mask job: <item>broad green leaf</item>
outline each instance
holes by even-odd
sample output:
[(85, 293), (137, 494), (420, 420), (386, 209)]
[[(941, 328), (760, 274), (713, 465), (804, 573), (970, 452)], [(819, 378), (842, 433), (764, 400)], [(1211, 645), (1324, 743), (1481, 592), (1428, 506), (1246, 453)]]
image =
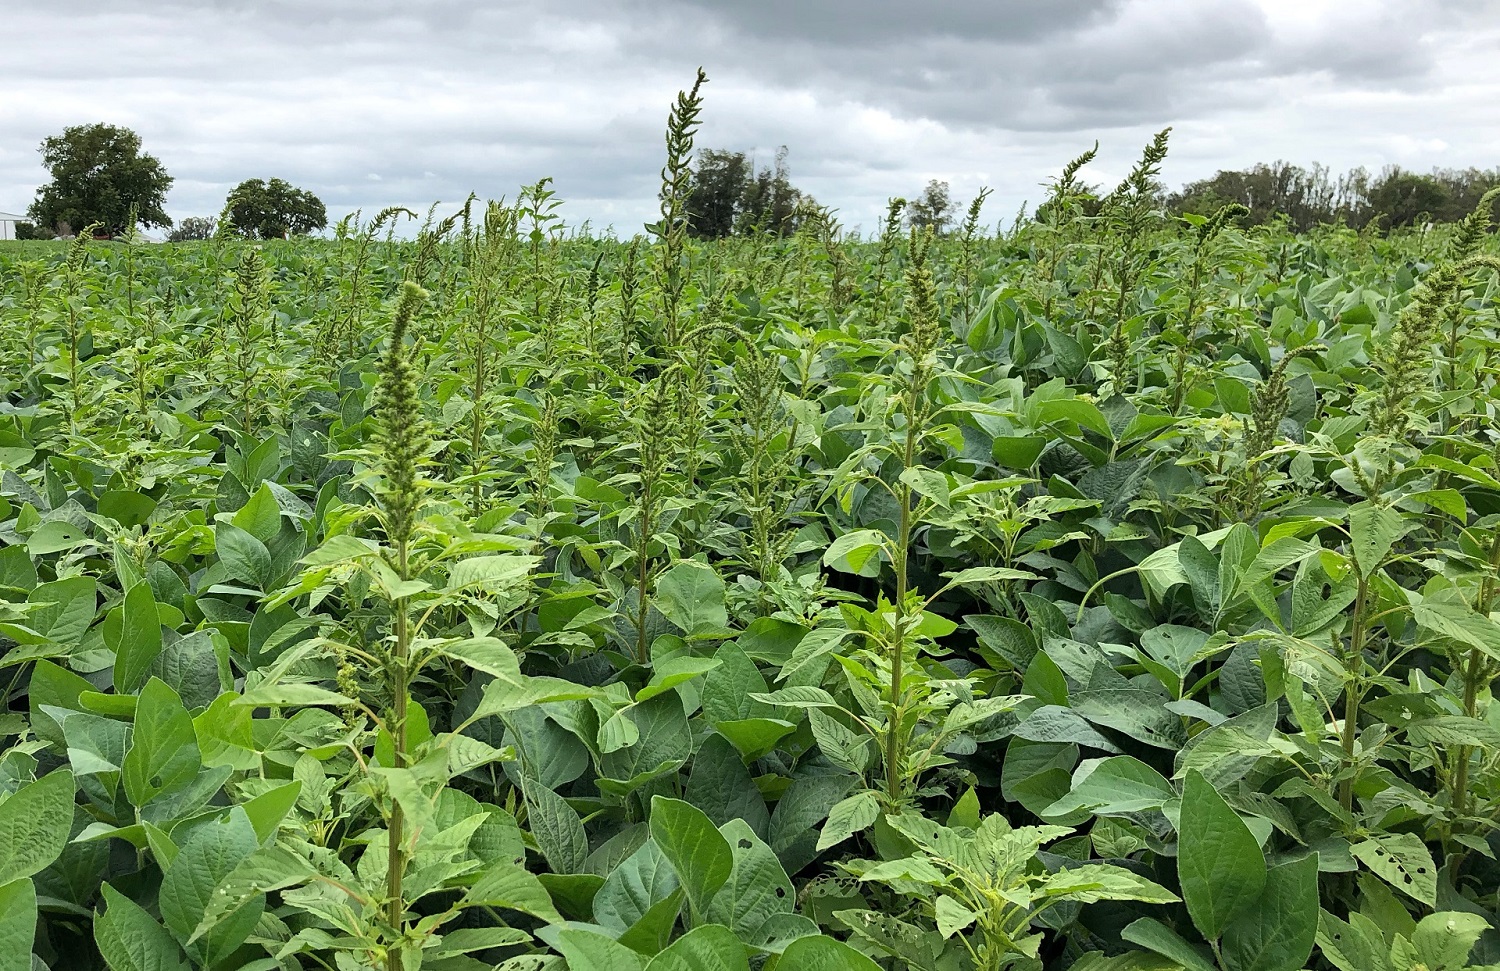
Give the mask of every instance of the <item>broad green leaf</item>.
[(170, 933), (138, 905), (106, 883), (101, 887), (106, 910), (94, 920), (94, 937), (100, 952), (112, 971), (191, 971), (190, 965)]
[(879, 556), (887, 537), (875, 530), (863, 529), (845, 533), (836, 538), (823, 555), (822, 562), (827, 566), (864, 576), (877, 576), (879, 571)]
[(115, 645), (114, 686), (119, 693), (135, 692), (145, 680), (153, 662), (162, 651), (163, 643), (160, 620), (156, 602), (148, 584), (140, 581), (128, 592), (120, 609), (119, 639)]
[(470, 888), (461, 902), (462, 907), (480, 906), (512, 909), (549, 922), (561, 922), (562, 918), (558, 913), (549, 894), (536, 876), (510, 860), (502, 860), (488, 867)]
[[(196, 827), (164, 874), (159, 897), (159, 907), (163, 921), (179, 940), (187, 940), (202, 920), (217, 889), (239, 865), (259, 849), (257, 836), (244, 810), (237, 808), (220, 819)], [(233, 952), (251, 932), (261, 913), (263, 900), (254, 898), (198, 941), (199, 952), (214, 963)]]
[(879, 966), (868, 957), (846, 944), (834, 938), (825, 936), (801, 937), (787, 945), (777, 965), (779, 971), (878, 971)]
[(720, 664), (709, 672), (702, 685), (701, 700), (704, 715), (711, 724), (755, 717), (766, 717), (774, 714), (774, 709), (749, 697), (753, 693), (762, 693), (768, 691), (768, 686), (756, 663), (735, 643), (720, 645), (713, 656)]
[(1060, 897), (1086, 904), (1106, 900), (1128, 900), (1156, 904), (1176, 903), (1179, 898), (1163, 887), (1122, 867), (1089, 863), (1065, 868), (1044, 879), (1036, 888), (1045, 896)]
[(725, 583), (715, 569), (706, 564), (693, 560), (685, 560), (677, 563), (660, 575), (656, 582), (654, 602), (658, 611), (687, 635), (722, 636), (728, 625), (728, 615), (725, 605)]
[(539, 784), (528, 782), (523, 788), (528, 810), (528, 819), (532, 833), (542, 854), (554, 872), (566, 874), (580, 872), (588, 853), (587, 839), (581, 819), (576, 811), (560, 796), (550, 789)]
[(463, 592), (474, 592), (492, 594), (504, 592), (529, 582), (529, 575), (541, 561), (540, 557), (514, 554), (469, 557), (456, 562), (450, 569), (442, 593), (451, 594)]
[(647, 841), (610, 872), (595, 897), (593, 904), (594, 919), (601, 925), (622, 934), (637, 924), (657, 905), (670, 898), (680, 885), (678, 875), (656, 842)]
[(1409, 833), (1379, 835), (1354, 844), (1350, 849), (1354, 856), (1374, 873), (1392, 886), (1429, 907), (1437, 906), (1437, 871), (1428, 848), (1419, 836)]
[(946, 939), (970, 926), (977, 919), (979, 915), (950, 896), (943, 895), (938, 897), (935, 907), (935, 917), (939, 934)]
[(228, 579), (247, 584), (261, 591), (269, 590), (274, 579), (271, 553), (266, 544), (247, 531), (227, 522), (219, 522), (214, 529), (217, 552)]
[(672, 690), (678, 686), (708, 673), (719, 667), (721, 662), (715, 658), (703, 658), (684, 655), (665, 659), (655, 666), (650, 682), (637, 693), (636, 700), (641, 703), (655, 696)]
[(794, 875), (817, 856), (818, 826), (835, 804), (844, 798), (856, 781), (854, 776), (821, 774), (796, 777), (780, 797), (772, 814), (767, 841), (789, 874)]
[(266, 707), (301, 707), (318, 706), (347, 707), (353, 704), (352, 698), (312, 684), (292, 682), (265, 682), (247, 690), (233, 703), (253, 708)]
[(763, 838), (767, 831), (770, 815), (765, 800), (737, 751), (725, 736), (714, 734), (705, 739), (694, 757), (686, 793), (686, 800), (700, 809), (721, 828), (731, 821), (742, 822)]
[(48, 867), (60, 855), (68, 841), (73, 820), (75, 780), (68, 772), (58, 770), (22, 787), (0, 802), (0, 886), (31, 876)]
[(1159, 808), (1177, 795), (1171, 784), (1151, 767), (1130, 756), (1117, 756), (1080, 767), (1069, 794), (1046, 808), (1042, 815), (1049, 818), (1066, 816), (1081, 809), (1101, 816), (1126, 815)]
[(1317, 946), (1323, 957), (1341, 971), (1393, 971), (1389, 959), (1389, 947), (1379, 927), (1362, 914), (1352, 912), (1348, 923), (1323, 910), (1316, 938)]
[(20, 878), (0, 886), (0, 971), (32, 971), (32, 955), (38, 919), (37, 895), (33, 882), (30, 878)]
[(715, 729), (734, 746), (744, 760), (753, 761), (770, 753), (781, 739), (795, 731), (797, 726), (792, 722), (770, 718), (750, 718), (716, 723)]
[(760, 839), (744, 821), (736, 819), (720, 826), (720, 832), (731, 846), (734, 862), (730, 877), (713, 898), (705, 917), (709, 921), (727, 926), (745, 940), (774, 915), (792, 913), (795, 909), (795, 891), (781, 864), (769, 846)]
[(92, 543), (85, 531), (72, 523), (61, 520), (51, 520), (40, 525), (29, 537), (26, 544), (27, 550), (32, 556), (42, 556), (74, 549)]
[(820, 852), (845, 840), (873, 826), (879, 814), (879, 800), (872, 790), (862, 790), (837, 803), (830, 811), (819, 836), (816, 848)]
[(1420, 626), (1441, 636), (1449, 638), (1469, 648), (1476, 649), (1500, 661), (1500, 624), (1462, 604), (1430, 600), (1413, 604), (1412, 615)]
[(38, 585), (26, 596), (28, 603), (41, 605), (27, 615), (29, 626), (47, 639), (71, 648), (78, 645), (94, 618), (97, 610), (97, 582), (91, 577), (72, 577)]
[(1207, 940), (1217, 940), (1231, 920), (1258, 900), (1266, 884), (1266, 863), (1259, 845), (1248, 827), (1199, 772), (1188, 773), (1182, 800), (1178, 848), (1178, 869), (1183, 898), (1194, 923)]
[(997, 436), (992, 442), (992, 456), (1002, 466), (1009, 469), (1027, 470), (1033, 467), (1047, 444), (1045, 436)]
[(295, 805), (302, 790), (302, 782), (292, 781), (267, 790), (243, 803), (242, 807), (252, 826), (258, 843), (264, 844), (273, 837), (288, 814)]
[(713, 822), (700, 810), (686, 802), (655, 795), (651, 802), (649, 824), (651, 836), (676, 871), (688, 898), (693, 914), (700, 918), (707, 913), (708, 906), (714, 896), (729, 878), (733, 867), (733, 856), (730, 846)]
[(443, 645), (440, 651), (443, 655), (463, 665), (496, 677), (517, 682), (523, 681), (518, 660), (513, 650), (497, 638), (481, 637), (467, 639)]
[(1299, 971), (1310, 956), (1319, 924), (1318, 857), (1315, 853), (1298, 860), (1273, 867), (1266, 874), (1262, 893), (1256, 901), (1227, 924), (1223, 932), (1222, 952), (1225, 971)]
[(583, 927), (566, 927), (549, 937), (549, 941), (566, 960), (569, 971), (645, 971), (648, 960), (637, 952), (604, 935)]
[(647, 971), (749, 971), (748, 956), (744, 947), (732, 931), (720, 925), (709, 924), (692, 929), (654, 957), (647, 965)]
[(141, 691), (136, 710), (132, 743), (122, 765), (125, 790), (134, 805), (143, 807), (162, 794), (187, 786), (197, 776), (201, 763), (194, 723), (175, 692), (160, 679), (152, 678)]
[(1126, 926), (1120, 934), (1123, 940), (1140, 945), (1175, 962), (1187, 971), (1217, 971), (1211, 957), (1183, 939), (1173, 930), (1151, 917), (1143, 917)]
[(1362, 576), (1371, 578), (1388, 556), (1395, 542), (1415, 526), (1394, 509), (1369, 502), (1361, 502), (1349, 508), (1351, 543), (1355, 561)]
[(1411, 938), (1411, 943), (1417, 963), (1430, 969), (1452, 969), (1458, 971), (1467, 967), (1470, 954), (1479, 938), (1490, 929), (1490, 922), (1483, 916), (1473, 913), (1447, 911), (1426, 916), (1418, 924)]
[(497, 927), (461, 928), (445, 932), (440, 943), (433, 951), (431, 958), (438, 960), (477, 951), (482, 951), (497, 948), (509, 948), (530, 943), (532, 935), (519, 928)]

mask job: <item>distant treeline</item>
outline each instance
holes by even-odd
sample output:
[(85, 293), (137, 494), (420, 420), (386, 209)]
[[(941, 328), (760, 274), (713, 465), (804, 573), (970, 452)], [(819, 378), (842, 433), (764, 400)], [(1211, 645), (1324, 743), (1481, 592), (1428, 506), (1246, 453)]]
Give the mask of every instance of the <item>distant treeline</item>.
[(1323, 223), (1343, 222), (1360, 227), (1375, 219), (1383, 229), (1429, 222), (1453, 222), (1472, 212), (1485, 192), (1500, 183), (1500, 169), (1436, 169), (1426, 175), (1389, 165), (1376, 175), (1361, 167), (1339, 176), (1319, 164), (1307, 169), (1281, 160), (1268, 164), (1262, 163), (1242, 171), (1220, 171), (1214, 177), (1192, 182), (1165, 198), (1172, 212), (1212, 213), (1225, 203), (1238, 202), (1251, 210), (1245, 222), (1259, 225), (1283, 214), (1298, 232)]
[[(1169, 212), (1211, 214), (1227, 203), (1240, 203), (1250, 210), (1242, 223), (1255, 226), (1283, 216), (1297, 232), (1336, 222), (1362, 227), (1374, 221), (1377, 228), (1390, 229), (1426, 222), (1452, 222), (1472, 212), (1485, 192), (1500, 183), (1500, 168), (1435, 169), (1427, 175), (1390, 165), (1375, 174), (1361, 167), (1339, 175), (1317, 163), (1308, 168), (1283, 161), (1257, 164), (1246, 170), (1221, 170), (1212, 177), (1188, 183), (1173, 193), (1161, 188), (1159, 197)], [(688, 204), (689, 234), (702, 238), (717, 238), (762, 230), (787, 235), (799, 226), (816, 201), (792, 184), (783, 146), (771, 166), (757, 166), (753, 157), (738, 151), (706, 149), (697, 153)], [(955, 224), (963, 208), (950, 194), (948, 183), (936, 179), (908, 202), (907, 221), (931, 226), (941, 232)], [(1100, 205), (1104, 188), (1079, 186), (1080, 212), (1091, 215)]]

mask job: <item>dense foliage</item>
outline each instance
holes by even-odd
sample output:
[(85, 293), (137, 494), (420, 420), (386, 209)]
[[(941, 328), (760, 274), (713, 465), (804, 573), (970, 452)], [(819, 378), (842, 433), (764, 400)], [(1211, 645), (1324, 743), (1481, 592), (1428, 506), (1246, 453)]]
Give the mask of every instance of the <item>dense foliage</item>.
[(783, 146), (776, 154), (773, 166), (756, 167), (754, 158), (742, 152), (717, 149), (704, 149), (695, 156), (687, 205), (689, 234), (699, 239), (718, 239), (737, 234), (769, 233), (784, 236), (796, 230), (799, 216), (812, 199), (792, 185), (786, 159), (788, 150)]
[(1493, 244), (1482, 218), (1428, 235), (1236, 228), (1237, 208), (1169, 220), (1153, 200), (1166, 132), (1101, 205), (1084, 198), (1077, 159), (1054, 184), (1043, 217), (999, 239), (980, 234), (978, 203), (950, 237), (905, 229), (896, 203), (876, 239), (849, 238), (825, 210), (810, 210), (797, 233), (697, 242), (685, 230), (697, 88), (674, 107), (659, 223), (632, 241), (571, 237), (545, 180), (508, 205), (470, 205), (405, 243), (389, 236), (396, 210), (343, 224), (335, 241), (13, 244), (1, 249), (0, 635), (7, 674), (0, 787), (0, 968), (157, 969), (924, 969), (1457, 971), (1500, 963), (1500, 711), (1490, 690), (1500, 664), (1500, 466)]
[(165, 211), (165, 196), (174, 181), (157, 158), (142, 151), (141, 138), (132, 130), (102, 123), (69, 127), (59, 135), (45, 138), (39, 150), (52, 181), (41, 187), (28, 213), (37, 226), (60, 232), (62, 226), (78, 232), (88, 225), (97, 224), (108, 235), (119, 235), (131, 227), (132, 214), (144, 226), (171, 226), (172, 221)]
[(278, 239), (304, 235), (325, 228), (328, 222), (324, 203), (308, 190), (297, 188), (279, 178), (244, 180), (231, 191), (224, 207), (234, 231), (241, 235), (259, 239)]
[(1316, 163), (1310, 168), (1279, 161), (1257, 164), (1246, 170), (1222, 170), (1209, 178), (1190, 182), (1168, 197), (1168, 207), (1177, 212), (1210, 212), (1231, 201), (1248, 207), (1248, 223), (1257, 224), (1285, 217), (1293, 228), (1303, 232), (1322, 223), (1344, 221), (1359, 227), (1373, 220), (1387, 227), (1403, 227), (1426, 221), (1455, 222), (1475, 211), (1483, 195), (1500, 184), (1500, 169), (1437, 169), (1427, 175), (1391, 166), (1374, 175), (1360, 167), (1338, 176)]

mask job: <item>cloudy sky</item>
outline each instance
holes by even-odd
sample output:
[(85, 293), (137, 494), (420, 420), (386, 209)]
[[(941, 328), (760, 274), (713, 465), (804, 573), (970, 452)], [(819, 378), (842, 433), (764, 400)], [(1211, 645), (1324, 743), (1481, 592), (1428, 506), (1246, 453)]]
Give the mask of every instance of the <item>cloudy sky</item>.
[(785, 143), (794, 182), (840, 212), (846, 225), (873, 228), (888, 195), (913, 195), (931, 178), (947, 179), (961, 202), (985, 184), (994, 188), (987, 221), (1004, 220), (1069, 158), (1100, 140), (1090, 180), (1113, 185), (1155, 129), (1175, 126), (1165, 179), (1171, 185), (1273, 158), (1346, 167), (1500, 167), (1500, 0), (659, 0), (24, 0), (0, 0), (4, 12), (0, 66), (0, 210), (24, 211), (45, 176), (35, 147), (68, 125), (100, 121), (132, 127), (176, 179), (166, 206), (174, 217), (218, 212), (228, 189), (244, 178), (284, 178), (321, 196), (334, 219), (355, 208), (461, 202), (468, 193), (513, 197), (517, 185), (551, 175), (571, 221), (636, 233), (654, 205), (667, 107), (701, 63), (710, 76), (698, 145), (750, 151), (766, 162)]

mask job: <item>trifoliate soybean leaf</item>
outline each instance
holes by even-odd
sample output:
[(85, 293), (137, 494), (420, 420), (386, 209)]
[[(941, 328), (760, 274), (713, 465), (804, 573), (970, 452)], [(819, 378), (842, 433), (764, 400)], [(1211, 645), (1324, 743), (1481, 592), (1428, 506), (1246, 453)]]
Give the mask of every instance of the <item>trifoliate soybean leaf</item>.
[(65, 771), (54, 771), (40, 779), (22, 786), (0, 803), (0, 885), (31, 876), (46, 868), (60, 855), (68, 841), (73, 818), (75, 783), (73, 776)]
[(1247, 826), (1228, 805), (1218, 791), (1197, 772), (1189, 772), (1183, 794), (1178, 847), (1178, 869), (1183, 898), (1194, 923), (1207, 940), (1217, 940), (1231, 920), (1255, 903), (1266, 884), (1266, 863), (1258, 842)]
[(29, 537), (26, 544), (27, 551), (33, 556), (41, 556), (75, 549), (92, 543), (84, 529), (67, 521), (59, 520), (49, 520), (38, 527)]
[(686, 802), (655, 795), (651, 802), (649, 822), (651, 836), (677, 872), (694, 914), (704, 916), (713, 897), (729, 878), (733, 865), (733, 855), (729, 844), (712, 821), (700, 810)]
[(637, 924), (656, 906), (672, 897), (681, 884), (674, 868), (655, 842), (647, 841), (611, 871), (595, 896), (593, 903), (594, 918), (601, 925), (621, 935)]
[(134, 693), (144, 682), (153, 662), (164, 648), (159, 611), (150, 587), (146, 582), (136, 583), (127, 594), (119, 610), (118, 637), (112, 646), (115, 652), (114, 684), (119, 693)]
[(656, 583), (654, 603), (663, 616), (689, 636), (724, 636), (728, 625), (728, 614), (725, 605), (726, 588), (723, 580), (711, 566), (694, 560), (684, 560), (674, 565), (659, 576)]
[(1272, 867), (1266, 874), (1263, 890), (1256, 901), (1225, 926), (1222, 943), (1223, 961), (1226, 971), (1299, 971), (1310, 956), (1319, 924), (1318, 859), (1315, 853), (1300, 860)]
[(193, 721), (176, 693), (162, 681), (153, 677), (142, 689), (136, 709), (131, 746), (122, 765), (125, 790), (134, 806), (145, 806), (160, 795), (185, 787), (195, 779), (202, 764)]
[(819, 935), (799, 938), (786, 946), (777, 965), (779, 971), (878, 971), (879, 966), (867, 956), (833, 937)]
[(659, 953), (647, 964), (647, 971), (749, 971), (748, 955), (745, 948), (732, 931), (720, 925), (707, 924), (692, 929)]
[(792, 914), (796, 905), (794, 888), (771, 848), (759, 838), (744, 821), (736, 819), (720, 826), (720, 832), (731, 846), (734, 862), (729, 879), (714, 896), (705, 917), (710, 921), (728, 926), (745, 940), (763, 926), (774, 914)]
[(143, 909), (106, 882), (101, 888), (106, 909), (94, 920), (94, 937), (100, 953), (113, 971), (190, 971), (191, 967), (172, 935)]
[(33, 971), (33, 949), (38, 922), (37, 894), (32, 879), (22, 878), (0, 886), (0, 971)]

